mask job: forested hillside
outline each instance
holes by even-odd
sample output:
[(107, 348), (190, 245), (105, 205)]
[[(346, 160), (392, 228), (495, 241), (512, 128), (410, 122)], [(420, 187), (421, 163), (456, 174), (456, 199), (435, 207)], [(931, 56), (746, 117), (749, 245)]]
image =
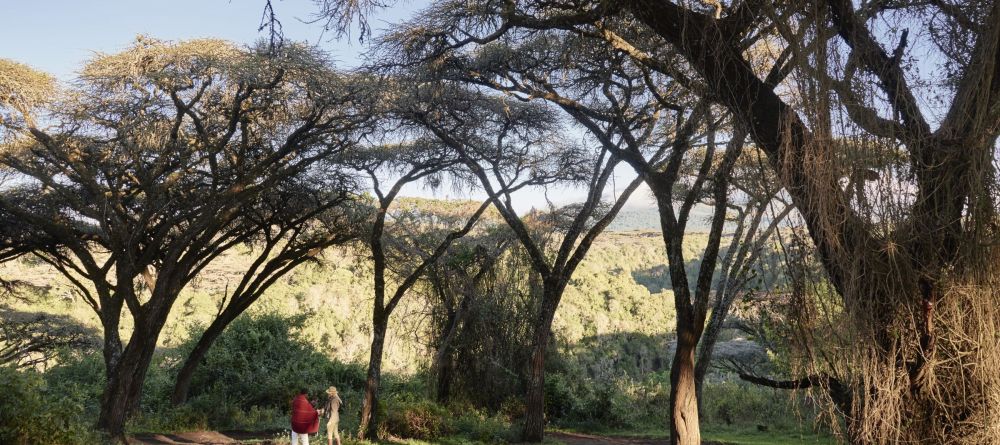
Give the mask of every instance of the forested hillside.
[[(166, 325), (142, 403), (144, 408), (132, 430), (223, 429), (264, 429), (284, 427), (284, 400), (293, 385), (307, 385), (317, 391), (331, 384), (339, 385), (348, 404), (342, 426), (350, 431), (357, 427), (364, 367), (371, 342), (371, 264), (356, 247), (327, 248), (318, 261), (301, 266), (276, 284), (223, 334), (194, 376), (189, 404), (175, 409), (165, 404), (179, 361), (218, 311), (223, 297), (233, 288), (250, 255), (236, 248), (214, 263), (179, 299), (177, 310)], [(661, 428), (669, 388), (668, 377), (673, 348), (675, 317), (660, 234), (649, 231), (610, 232), (603, 234), (572, 278), (554, 322), (554, 343), (547, 366), (546, 415), (552, 424), (589, 430)], [(458, 369), (452, 378), (452, 402), (436, 406), (425, 399), (434, 389), (432, 359), (435, 354), (435, 300), (427, 283), (421, 282), (402, 302), (390, 324), (385, 354), (387, 376), (385, 429), (404, 436), (433, 437), (456, 428), (469, 437), (488, 442), (512, 440), (511, 424), (523, 411), (521, 396), (525, 381), (524, 329), (532, 299), (501, 291), (495, 301), (481, 297), (456, 338)], [(93, 312), (49, 266), (26, 257), (3, 265), (0, 274), (15, 286), (15, 298), (8, 298), (5, 318), (46, 316), (50, 327), (55, 319), (88, 337), (79, 348), (60, 351), (58, 358), (43, 363), (51, 390), (76, 394), (73, 422), (93, 414), (100, 389), (96, 359), (101, 330)], [(743, 385), (734, 375), (724, 374), (710, 379), (707, 421), (712, 425), (746, 429), (761, 424), (794, 432), (801, 428), (784, 393)], [(449, 418), (442, 405), (461, 412), (475, 405), (470, 418), (421, 430), (425, 422)], [(700, 233), (687, 236), (692, 259), (706, 237)], [(70, 435), (78, 435), (85, 424), (70, 426)], [(691, 260), (687, 269), (694, 271), (700, 263)], [(123, 319), (123, 336), (132, 324)], [(716, 356), (726, 358), (726, 346)], [(728, 330), (722, 341), (735, 335)]]
[[(636, 343), (616, 353), (632, 355), (629, 359), (615, 358), (597, 352), (592, 360), (610, 360), (627, 368), (634, 360), (647, 370), (662, 370), (669, 362), (664, 340), (672, 330), (674, 318), (661, 238), (657, 232), (608, 232), (596, 242), (593, 253), (586, 258), (574, 276), (555, 321), (554, 330), (560, 345), (571, 350), (580, 342), (616, 349), (631, 342)], [(341, 247), (326, 250), (319, 261), (301, 267), (271, 288), (252, 310), (308, 315), (304, 332), (313, 344), (332, 358), (346, 362), (363, 362), (370, 344), (371, 296), (371, 270), (355, 248)], [(67, 315), (90, 329), (100, 329), (93, 311), (77, 298), (61, 276), (45, 264), (26, 258), (0, 266), (0, 276), (19, 281), (21, 298), (12, 302), (12, 308), (21, 311)], [(179, 299), (179, 310), (172, 314), (161, 338), (161, 347), (174, 347), (194, 330), (212, 320), (225, 293), (234, 287), (249, 256), (233, 251), (214, 264)], [(423, 330), (427, 329), (427, 303), (423, 292), (415, 292), (403, 300), (400, 317), (392, 319), (386, 358), (387, 370), (412, 374), (427, 365), (428, 351)], [(702, 235), (690, 235), (695, 250)], [(129, 324), (126, 318), (122, 329), (127, 332)], [(654, 344), (642, 339), (657, 339)]]

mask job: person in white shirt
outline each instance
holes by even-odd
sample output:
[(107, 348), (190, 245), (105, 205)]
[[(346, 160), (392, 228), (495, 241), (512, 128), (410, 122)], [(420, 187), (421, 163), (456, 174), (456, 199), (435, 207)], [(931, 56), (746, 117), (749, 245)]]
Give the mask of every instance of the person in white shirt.
[(328, 416), (327, 431), (328, 445), (333, 445), (333, 439), (336, 438), (336, 444), (341, 445), (341, 438), (339, 432), (339, 410), (343, 403), (338, 394), (338, 390), (334, 385), (327, 389), (328, 400), (321, 411), (322, 415)]

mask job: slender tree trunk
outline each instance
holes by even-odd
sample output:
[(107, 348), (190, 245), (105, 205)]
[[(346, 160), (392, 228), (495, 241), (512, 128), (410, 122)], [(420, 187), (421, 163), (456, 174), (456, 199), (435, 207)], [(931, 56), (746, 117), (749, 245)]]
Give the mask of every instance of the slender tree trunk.
[(697, 386), (695, 382), (695, 356), (702, 329), (704, 318), (696, 316), (696, 309), (692, 302), (683, 259), (683, 235), (680, 230), (668, 215), (673, 215), (671, 196), (669, 191), (672, 183), (665, 184), (652, 181), (650, 186), (656, 194), (661, 223), (661, 230), (668, 259), (671, 287), (674, 294), (674, 305), (677, 313), (676, 328), (677, 342), (671, 366), (670, 412), (669, 425), (672, 445), (700, 445), (700, 433)]
[[(452, 307), (448, 307), (445, 325), (440, 335), (438, 349), (434, 356), (431, 368), (437, 378), (435, 389), (435, 398), (437, 402), (443, 404), (447, 402), (450, 396), (450, 385), (452, 370), (452, 339), (457, 328), (458, 311)], [(442, 297), (442, 301), (448, 304), (448, 300)]]
[(706, 377), (711, 359), (711, 349), (714, 349), (714, 340), (711, 342), (705, 341), (702, 347), (703, 349), (708, 348), (709, 355), (705, 356), (699, 356), (699, 360), (696, 361), (694, 372), (694, 377), (696, 392), (697, 406), (699, 417), (704, 417), (703, 402), (703, 392), (705, 377)]
[[(710, 367), (714, 349), (728, 313), (729, 305), (723, 304), (716, 304), (708, 324), (699, 342), (700, 346), (700, 352), (697, 357), (694, 370), (694, 376), (697, 399), (698, 411), (700, 417), (703, 413), (703, 393), (704, 381)], [(720, 303), (724, 302), (725, 295), (717, 295), (716, 297)]]
[(521, 439), (525, 442), (539, 442), (543, 441), (545, 422), (544, 384), (545, 358), (551, 333), (551, 326), (562, 292), (554, 285), (546, 283), (543, 288), (543, 296), (538, 321), (534, 328), (533, 338), (531, 346), (532, 350), (531, 360), (529, 366), (529, 379), (525, 402), (525, 421)]
[(369, 364), (358, 434), (359, 440), (369, 440), (377, 437), (378, 415), (378, 393), (381, 375), (381, 368), (388, 318), (375, 314), (373, 326), (373, 337)]
[(192, 351), (187, 356), (176, 378), (175, 384), (171, 396), (171, 404), (175, 406), (185, 403), (188, 398), (190, 387), (194, 373), (214, 343), (235, 317), (223, 313), (217, 319), (213, 321), (202, 335)]
[(525, 420), (522, 440), (526, 442), (539, 442), (543, 440), (545, 422), (544, 415), (544, 388), (545, 344), (548, 340), (548, 328), (540, 328), (536, 329), (532, 347), (532, 353), (529, 371), (530, 375), (525, 402)]
[(454, 364), (452, 358), (450, 345), (442, 352), (438, 366), (436, 393), (436, 401), (440, 404), (446, 404), (450, 398), (450, 390)]
[(695, 354), (698, 336), (693, 326), (685, 323), (678, 323), (678, 339), (674, 357), (671, 367), (671, 389), (670, 394), (671, 416), (671, 443), (675, 445), (701, 445), (699, 420), (697, 389), (695, 377)]

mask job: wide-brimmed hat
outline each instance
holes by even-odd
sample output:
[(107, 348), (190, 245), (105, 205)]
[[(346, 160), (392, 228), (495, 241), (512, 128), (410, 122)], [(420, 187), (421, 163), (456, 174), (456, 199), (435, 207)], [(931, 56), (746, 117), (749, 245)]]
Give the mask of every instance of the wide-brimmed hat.
[(338, 392), (337, 388), (334, 386), (330, 386), (326, 391), (327, 394), (330, 395), (336, 395)]

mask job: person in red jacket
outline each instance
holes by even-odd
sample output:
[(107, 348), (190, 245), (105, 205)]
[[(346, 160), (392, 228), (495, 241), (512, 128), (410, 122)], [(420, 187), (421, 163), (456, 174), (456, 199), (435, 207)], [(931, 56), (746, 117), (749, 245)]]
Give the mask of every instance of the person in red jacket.
[(308, 434), (315, 433), (318, 431), (319, 421), (319, 417), (318, 413), (308, 400), (306, 395), (307, 391), (303, 388), (291, 402), (291, 445), (308, 445)]

